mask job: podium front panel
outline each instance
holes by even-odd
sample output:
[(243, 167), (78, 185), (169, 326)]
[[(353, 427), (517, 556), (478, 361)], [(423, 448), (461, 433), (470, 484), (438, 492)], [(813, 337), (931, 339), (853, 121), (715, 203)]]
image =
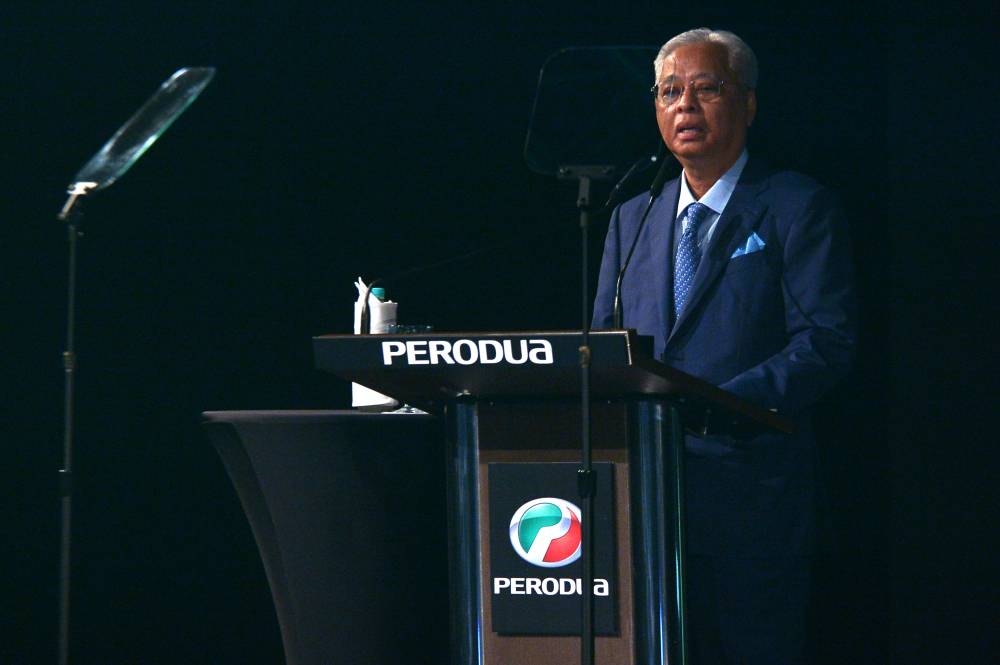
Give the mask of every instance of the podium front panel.
[[(484, 579), (491, 631), (502, 636), (579, 636), (582, 630), (581, 603), (584, 592), (584, 503), (579, 496), (579, 463), (575, 461), (560, 462), (489, 462), (481, 478), (486, 489), (484, 511), (488, 516), (485, 554), (491, 566)], [(619, 633), (617, 611), (620, 599), (616, 554), (614, 463), (597, 461), (592, 464), (595, 491), (587, 535), (592, 545), (594, 615), (593, 624), (596, 636), (614, 636)]]
[[(456, 404), (448, 418), (452, 424), (451, 459), (453, 466), (452, 485), (453, 577), (453, 640), (455, 665), (553, 665), (580, 661), (580, 637), (576, 635), (545, 636), (503, 635), (492, 630), (493, 565), (489, 542), (492, 529), (509, 529), (509, 524), (491, 525), (489, 513), (489, 465), (503, 463), (580, 463), (579, 403), (562, 400), (537, 400), (529, 402), (507, 401), (470, 401)], [(610, 463), (613, 469), (613, 519), (617, 551), (615, 559), (618, 635), (595, 637), (595, 656), (597, 665), (665, 662), (666, 626), (662, 594), (649, 598), (648, 585), (661, 589), (668, 586), (666, 556), (670, 544), (664, 516), (669, 500), (662, 486), (662, 473), (640, 474), (637, 467), (662, 458), (665, 431), (655, 423), (642, 422), (663, 417), (661, 402), (602, 401), (592, 405), (593, 462)], [(656, 505), (636, 505), (636, 497), (656, 497)], [(638, 536), (645, 550), (637, 557), (632, 546)], [(633, 534), (637, 519), (644, 527)], [(648, 453), (638, 458), (635, 453), (640, 448)]]
[[(507, 525), (491, 525), (486, 508), (489, 504), (488, 464), (517, 462), (580, 463), (580, 416), (577, 402), (543, 401), (528, 404), (482, 403), (479, 408), (479, 471), (480, 539), (486, 545), (492, 528), (506, 529)], [(622, 403), (603, 403), (592, 406), (594, 461), (614, 463), (613, 496), (616, 554), (616, 588), (611, 591), (617, 602), (618, 634), (614, 636), (597, 636), (595, 642), (596, 663), (633, 663), (634, 639), (632, 627), (632, 570), (630, 558), (629, 473), (627, 445), (627, 410)], [(492, 557), (488, 546), (484, 545), (481, 586), (485, 665), (498, 665), (511, 663), (538, 664), (578, 662), (580, 657), (580, 639), (578, 635), (554, 636), (507, 636), (492, 632)], [(600, 497), (595, 497), (595, 504), (601, 505)], [(579, 502), (579, 497), (564, 497)]]

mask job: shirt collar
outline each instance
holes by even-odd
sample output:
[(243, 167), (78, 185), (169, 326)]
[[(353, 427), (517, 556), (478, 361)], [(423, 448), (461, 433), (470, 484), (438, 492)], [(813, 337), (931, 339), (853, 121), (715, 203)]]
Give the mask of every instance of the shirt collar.
[[(741, 154), (734, 164), (720, 177), (699, 201), (707, 206), (717, 215), (721, 215), (733, 193), (744, 168), (748, 160), (748, 153), (745, 147)], [(696, 201), (686, 182), (686, 178), (680, 177), (680, 190), (677, 209), (675, 218), (679, 218), (689, 205)]]

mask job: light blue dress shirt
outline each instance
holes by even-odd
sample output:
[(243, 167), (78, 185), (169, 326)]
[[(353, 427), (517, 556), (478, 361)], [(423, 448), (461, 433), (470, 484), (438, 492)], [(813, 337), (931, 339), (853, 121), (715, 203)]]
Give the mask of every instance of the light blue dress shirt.
[[(704, 253), (713, 234), (719, 219), (730, 199), (742, 172), (748, 160), (748, 153), (745, 148), (736, 161), (705, 194), (702, 198), (696, 200), (709, 207), (712, 212), (702, 223), (698, 229), (698, 237), (697, 244), (699, 248)], [(684, 213), (688, 206), (696, 201), (687, 184), (685, 177), (681, 177), (678, 204), (675, 214), (675, 227), (673, 252), (676, 256), (677, 246), (687, 220)]]

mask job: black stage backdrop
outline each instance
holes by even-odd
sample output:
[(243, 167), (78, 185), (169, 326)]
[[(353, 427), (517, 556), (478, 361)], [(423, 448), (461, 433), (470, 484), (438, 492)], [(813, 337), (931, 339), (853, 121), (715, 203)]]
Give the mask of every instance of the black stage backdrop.
[[(5, 3), (0, 10), (3, 193), (0, 197), (3, 511), (0, 664), (55, 662), (59, 507), (55, 474), (61, 463), (62, 377), (66, 275), (65, 231), (55, 219), (69, 179), (162, 80), (181, 65), (213, 65), (219, 72), (208, 90), (122, 181), (93, 199), (86, 212), (79, 270), (77, 487), (74, 529), (73, 654), (75, 663), (280, 663), (280, 639), (259, 556), (231, 484), (198, 425), (203, 409), (338, 408), (349, 403), (346, 385), (311, 369), (311, 335), (349, 330), (354, 277), (384, 275), (479, 248), (504, 245), (470, 260), (386, 285), (405, 322), (434, 324), (440, 330), (564, 328), (578, 326), (578, 243), (574, 186), (529, 173), (521, 154), (539, 66), (550, 53), (565, 46), (658, 44), (682, 29), (704, 25), (733, 29), (754, 47), (761, 63), (760, 109), (749, 149), (772, 163), (805, 171), (839, 190), (849, 204), (864, 308), (860, 364), (849, 385), (829, 400), (822, 463), (832, 505), (815, 609), (820, 663), (975, 662), (997, 644), (990, 625), (997, 603), (984, 541), (996, 473), (982, 456), (995, 438), (985, 370), (997, 331), (996, 293), (987, 264), (997, 244), (987, 165), (994, 167), (988, 41), (971, 38), (972, 20), (948, 27), (933, 15), (830, 6), (767, 11), (743, 2), (635, 4), (566, 2), (477, 7), (463, 3), (259, 2), (241, 3)], [(599, 253), (605, 218), (593, 233)]]

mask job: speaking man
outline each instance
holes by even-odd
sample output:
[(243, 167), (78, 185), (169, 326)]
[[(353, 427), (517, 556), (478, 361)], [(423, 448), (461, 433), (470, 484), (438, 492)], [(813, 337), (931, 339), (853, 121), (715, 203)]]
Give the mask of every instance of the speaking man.
[(814, 547), (815, 451), (809, 410), (848, 371), (854, 346), (854, 305), (852, 273), (846, 225), (832, 193), (802, 174), (770, 170), (746, 152), (746, 136), (757, 112), (757, 60), (751, 49), (731, 32), (699, 29), (681, 33), (664, 44), (655, 60), (654, 110), (663, 141), (684, 169), (679, 178), (666, 184), (640, 232), (639, 223), (648, 198), (644, 195), (624, 203), (614, 212), (606, 241), (594, 311), (594, 328), (612, 328), (617, 277), (634, 240), (637, 246), (622, 280), (623, 326), (653, 337), (657, 359), (795, 420), (794, 435), (767, 434), (743, 441), (723, 436), (687, 437), (688, 618), (690, 651), (699, 665), (800, 663), (804, 660), (805, 620)]

